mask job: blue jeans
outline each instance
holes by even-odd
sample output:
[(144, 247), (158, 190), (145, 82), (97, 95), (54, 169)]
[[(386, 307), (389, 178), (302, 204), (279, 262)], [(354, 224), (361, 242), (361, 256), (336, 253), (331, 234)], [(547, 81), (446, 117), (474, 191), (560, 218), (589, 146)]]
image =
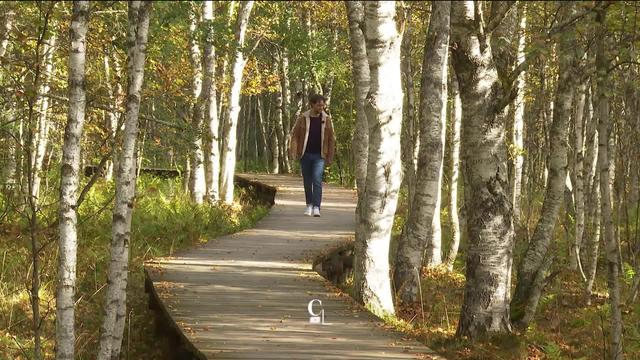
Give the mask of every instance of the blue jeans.
[(322, 178), (324, 170), (324, 161), (320, 154), (305, 153), (300, 160), (304, 186), (306, 202), (307, 205), (312, 205), (320, 208), (322, 197)]

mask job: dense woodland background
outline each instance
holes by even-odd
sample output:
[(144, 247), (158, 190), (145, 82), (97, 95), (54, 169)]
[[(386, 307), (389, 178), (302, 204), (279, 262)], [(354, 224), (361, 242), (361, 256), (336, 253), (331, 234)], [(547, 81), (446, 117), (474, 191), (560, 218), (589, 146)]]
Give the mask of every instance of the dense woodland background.
[[(250, 226), (267, 211), (231, 185), (234, 172), (298, 173), (298, 163), (287, 154), (289, 132), (311, 93), (324, 93), (337, 135), (337, 155), (324, 180), (357, 189), (356, 271), (345, 290), (396, 327), (411, 333), (449, 358), (640, 358), (640, 133), (638, 76), (639, 4), (631, 1), (609, 2), (304, 2), (5, 2), (0, 3), (0, 140), (0, 187), (0, 353), (15, 358), (74, 358), (161, 358), (144, 298), (142, 262)], [(178, 178), (161, 178), (144, 172), (158, 168), (178, 170)], [(85, 166), (98, 166), (98, 170), (84, 176)], [(390, 276), (371, 278), (378, 270)]]

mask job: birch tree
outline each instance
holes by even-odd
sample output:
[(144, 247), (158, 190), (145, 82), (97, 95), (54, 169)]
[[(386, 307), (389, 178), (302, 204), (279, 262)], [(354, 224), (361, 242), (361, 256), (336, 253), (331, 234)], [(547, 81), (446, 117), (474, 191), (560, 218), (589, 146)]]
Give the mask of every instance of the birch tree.
[[(107, 130), (108, 128), (110, 140), (115, 148), (116, 134), (119, 129), (117, 129), (120, 115), (116, 109), (120, 109), (121, 101), (123, 93), (121, 82), (116, 80), (114, 85), (111, 84), (112, 80), (111, 75), (111, 61), (113, 64), (113, 69), (115, 74), (120, 74), (120, 67), (117, 55), (114, 51), (107, 50), (104, 56), (103, 61), (105, 76), (105, 80), (107, 84), (107, 92), (112, 109), (108, 110)], [(118, 154), (114, 151), (111, 160), (107, 162), (105, 169), (105, 178), (108, 182), (112, 180)]]
[[(16, 177), (17, 163), (16, 159), (17, 153), (19, 147), (16, 140), (16, 127), (14, 123), (16, 119), (16, 113), (14, 107), (15, 101), (13, 95), (8, 95), (8, 106), (3, 107), (3, 118), (9, 125), (9, 135), (7, 141), (8, 146), (7, 157), (7, 161), (0, 176), (3, 182), (3, 186), (7, 189), (12, 189), (16, 182)], [(3, 17), (4, 22), (0, 30), (0, 60), (2, 65), (6, 65), (5, 57), (9, 43), (9, 36), (13, 26), (15, 14), (15, 10), (8, 10)], [(0, 74), (0, 79), (2, 78), (2, 74)]]
[(464, 195), (467, 212), (466, 282), (464, 292), (464, 298), (457, 330), (457, 336), (467, 336), (473, 339), (488, 333), (499, 333), (511, 331), (509, 307), (514, 234), (511, 202), (508, 195), (507, 158), (504, 122), (500, 120), (510, 99), (506, 96), (507, 92), (500, 81), (491, 45), (491, 35), (511, 7), (511, 3), (498, 3), (485, 19), (480, 4), (473, 1), (452, 2), (451, 23), (452, 58), (459, 85), (462, 107), (462, 136)]
[(196, 12), (195, 5), (193, 5), (190, 14), (190, 58), (193, 70), (193, 78), (192, 87), (194, 102), (192, 116), (192, 131), (194, 135), (192, 144), (191, 177), (191, 194), (193, 201), (197, 204), (203, 204), (206, 189), (203, 142), (202, 136), (203, 131), (203, 114), (204, 110), (203, 101), (203, 83), (201, 51), (198, 40), (198, 35), (199, 21)]
[[(515, 86), (517, 90), (517, 93), (514, 104), (515, 108), (514, 110), (513, 131), (512, 135), (513, 171), (511, 175), (510, 186), (515, 222), (518, 223), (520, 218), (520, 205), (522, 189), (522, 173), (524, 161), (523, 151), (524, 151), (523, 133), (524, 129), (524, 110), (525, 106), (524, 91), (526, 71), (522, 71), (517, 77)], [(525, 60), (526, 28), (526, 6), (523, 2), (523, 9), (519, 25), (519, 35), (517, 53), (517, 61), (516, 65), (519, 66), (523, 64)]]
[(236, 137), (238, 117), (240, 110), (240, 93), (242, 82), (243, 70), (246, 63), (243, 50), (246, 31), (251, 11), (255, 1), (241, 1), (239, 7), (235, 26), (234, 49), (235, 54), (233, 63), (231, 87), (229, 97), (229, 102), (227, 114), (226, 138), (224, 144), (222, 156), (221, 177), (221, 197), (224, 202), (229, 204), (233, 202), (234, 188), (234, 179), (236, 159)]
[(440, 210), (440, 197), (446, 128), (445, 124), (447, 109), (448, 53), (451, 3), (447, 1), (432, 2), (432, 14), (427, 34), (423, 61), (420, 103), (420, 145), (415, 193), (412, 197), (412, 204), (404, 234), (399, 243), (394, 274), (394, 279), (397, 291), (403, 301), (409, 303), (418, 300), (419, 274), (423, 261), (430, 266), (438, 265), (442, 262), (441, 253)]
[(255, 102), (256, 110), (256, 125), (260, 134), (258, 146), (261, 151), (260, 154), (260, 159), (263, 166), (268, 170), (269, 164), (269, 156), (267, 139), (267, 135), (265, 123), (265, 119), (263, 115), (263, 110), (261, 100), (261, 96), (256, 96), (256, 104)]
[(593, 118), (593, 89), (587, 95), (588, 111), (586, 136), (587, 142), (586, 146), (585, 161), (588, 167), (588, 171), (586, 179), (586, 189), (588, 189), (589, 196), (586, 201), (589, 211), (585, 221), (586, 225), (586, 230), (584, 235), (588, 251), (585, 251), (585, 262), (584, 266), (587, 279), (585, 289), (589, 304), (597, 272), (601, 231), (601, 201), (599, 181), (598, 160), (598, 124)]
[(573, 143), (575, 148), (574, 161), (574, 170), (575, 184), (574, 188), (575, 200), (575, 235), (572, 243), (570, 257), (570, 268), (574, 270), (579, 269), (584, 280), (586, 280), (580, 258), (580, 252), (585, 226), (584, 189), (584, 131), (585, 125), (583, 120), (584, 118), (584, 108), (586, 97), (586, 86), (584, 82), (578, 85), (575, 105), (574, 126)]
[[(268, 98), (264, 105), (267, 107), (266, 115), (264, 119), (268, 124), (268, 129), (269, 139), (268, 143), (271, 156), (270, 157), (270, 173), (274, 174), (278, 174), (280, 171), (280, 154), (281, 148), (279, 147), (280, 143), (279, 138), (278, 119), (281, 115), (276, 114), (275, 119), (272, 115), (273, 111), (271, 111), (274, 107), (272, 103), (272, 99)], [(282, 110), (277, 110), (278, 106), (276, 101), (276, 112)], [(274, 96), (279, 96), (277, 92)]]
[(30, 191), (30, 195), (36, 203), (39, 196), (43, 174), (42, 173), (49, 137), (49, 133), (51, 126), (50, 121), (48, 117), (49, 113), (50, 102), (49, 93), (51, 80), (54, 69), (53, 55), (55, 51), (57, 36), (53, 31), (49, 38), (44, 43), (43, 49), (44, 59), (44, 67), (42, 75), (42, 82), (39, 89), (37, 102), (38, 114), (38, 120), (37, 131), (35, 135), (33, 143), (34, 151), (31, 166), (33, 179)]
[(354, 285), (356, 298), (378, 314), (394, 314), (388, 259), (390, 238), (401, 179), (396, 175), (401, 171), (400, 152), (400, 136), (403, 100), (400, 67), (400, 48), (402, 35), (396, 30), (395, 15), (395, 3), (383, 1), (371, 1), (364, 4), (365, 11), (367, 55), (370, 73), (370, 87), (367, 95), (365, 108), (369, 127), (369, 145), (366, 183), (360, 202), (356, 232)]
[(281, 110), (282, 108), (282, 118), (283, 140), (281, 145), (282, 151), (281, 151), (283, 162), (284, 170), (287, 174), (291, 172), (291, 159), (289, 159), (289, 151), (288, 153), (290, 131), (291, 129), (291, 122), (290, 113), (291, 102), (289, 74), (289, 57), (287, 49), (282, 49), (279, 58), (280, 80), (282, 99)]
[(283, 97), (282, 88), (278, 88), (274, 94), (275, 100), (273, 117), (271, 120), (273, 129), (275, 133), (274, 135), (277, 139), (274, 145), (277, 143), (278, 147), (274, 149), (277, 153), (278, 165), (277, 170), (274, 164), (274, 173), (284, 173), (286, 172), (287, 152), (284, 147), (285, 139), (283, 125), (283, 116), (284, 118), (283, 105), (284, 102)]
[(606, 56), (607, 27), (606, 22), (607, 13), (606, 8), (596, 10), (596, 21), (598, 25), (596, 39), (596, 56), (597, 82), (596, 91), (598, 126), (598, 166), (601, 201), (601, 208), (602, 224), (604, 228), (603, 239), (606, 248), (607, 270), (607, 282), (609, 293), (610, 314), (611, 318), (609, 358), (614, 360), (623, 359), (622, 326), (622, 317), (620, 305), (619, 262), (618, 249), (614, 233), (614, 224), (612, 218), (612, 203), (610, 174), (609, 147), (610, 130), (609, 117), (609, 101), (607, 92), (608, 66), (609, 61)]
[[(567, 138), (568, 128), (574, 94), (575, 80), (579, 77), (575, 70), (581, 57), (576, 55), (576, 31), (573, 27), (566, 30), (564, 34), (559, 38), (557, 46), (558, 52), (558, 72), (559, 76), (556, 86), (554, 103), (553, 120), (550, 131), (550, 148), (548, 164), (549, 172), (541, 215), (519, 268), (516, 287), (511, 306), (512, 321), (520, 327), (524, 329), (533, 318), (545, 283), (547, 272), (551, 265), (554, 257), (549, 252), (549, 248), (554, 237), (554, 231), (561, 205), (563, 204), (565, 184), (567, 173)], [(560, 4), (560, 20), (564, 21), (575, 14), (575, 3)]]
[[(227, 93), (226, 91), (220, 91), (218, 94), (218, 117), (221, 123), (221, 133), (225, 133), (227, 131), (225, 127), (227, 120), (225, 117), (228, 112), (228, 99), (226, 99)], [(229, 60), (232, 54), (232, 49), (228, 47), (223, 57), (223, 62), (220, 70), (219, 79), (221, 79), (222, 83), (226, 84), (227, 82), (229, 67)], [(232, 1), (227, 2), (227, 19), (226, 24), (227, 28), (230, 28), (234, 13), (238, 5), (238, 1)], [(224, 137), (222, 141), (224, 144)]]
[(453, 105), (451, 121), (451, 138), (450, 142), (451, 150), (451, 164), (449, 209), (450, 207), (451, 245), (445, 261), (448, 269), (452, 270), (458, 251), (461, 238), (458, 205), (458, 187), (460, 152), (460, 135), (462, 115), (462, 108), (457, 79), (450, 75), (451, 82), (451, 95), (453, 99)]
[(59, 224), (59, 256), (58, 279), (56, 303), (56, 359), (74, 359), (75, 332), (74, 327), (74, 313), (76, 277), (77, 226), (77, 194), (80, 172), (80, 160), (81, 140), (85, 117), (85, 107), (86, 103), (85, 82), (86, 37), (88, 25), (88, 19), (89, 1), (74, 1), (70, 29), (71, 46), (69, 58), (69, 104), (68, 119), (65, 132), (61, 170)]
[(220, 157), (219, 146), (219, 126), (217, 96), (215, 73), (216, 57), (214, 43), (214, 22), (213, 1), (205, 1), (202, 3), (203, 9), (203, 26), (205, 31), (203, 65), (204, 70), (203, 83), (201, 94), (198, 100), (198, 104), (205, 115), (205, 122), (208, 130), (207, 145), (208, 152), (207, 157), (209, 176), (207, 176), (206, 192), (207, 198), (211, 201), (218, 201), (220, 197), (219, 190)]
[(128, 62), (127, 66), (128, 82), (124, 133), (122, 150), (120, 155), (116, 177), (116, 192), (112, 225), (112, 237), (108, 275), (108, 282), (105, 305), (105, 315), (102, 326), (98, 356), (98, 360), (110, 360), (119, 358), (126, 313), (126, 290), (127, 284), (129, 243), (131, 239), (131, 219), (134, 203), (136, 179), (136, 165), (135, 152), (138, 129), (138, 119), (140, 110), (141, 92), (144, 76), (144, 71), (149, 22), (152, 2), (138, 1), (130, 1), (129, 6), (128, 17), (129, 21), (128, 42)]
[(365, 112), (365, 99), (369, 90), (369, 82), (370, 74), (364, 34), (365, 30), (364, 11), (364, 6), (362, 1), (345, 1), (348, 14), (350, 43), (350, 49), (352, 64), (352, 74), (354, 81), (354, 94), (356, 109), (356, 119), (352, 144), (355, 167), (355, 173), (358, 198), (362, 198), (363, 192), (365, 187), (367, 172), (368, 150), (368, 129), (367, 116)]
[[(416, 178), (416, 167), (417, 163), (416, 156), (416, 135), (418, 131), (415, 119), (415, 103), (413, 73), (413, 67), (411, 53), (412, 49), (413, 27), (411, 24), (412, 14), (411, 6), (407, 6), (405, 13), (405, 20), (406, 28), (404, 33), (401, 47), (402, 57), (401, 62), (403, 85), (405, 97), (405, 101), (404, 105), (405, 111), (403, 118), (401, 142), (403, 170), (403, 180), (407, 187), (407, 198), (412, 199), (414, 194)], [(411, 211), (412, 202), (409, 202), (409, 211)]]

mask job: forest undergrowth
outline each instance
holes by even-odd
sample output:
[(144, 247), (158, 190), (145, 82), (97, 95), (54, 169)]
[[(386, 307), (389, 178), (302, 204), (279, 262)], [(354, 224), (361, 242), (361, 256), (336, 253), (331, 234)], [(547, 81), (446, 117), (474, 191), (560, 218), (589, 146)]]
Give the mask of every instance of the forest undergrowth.
[[(559, 263), (544, 291), (535, 320), (526, 331), (487, 338), (477, 342), (455, 338), (465, 287), (464, 245), (462, 245), (452, 271), (444, 265), (433, 268), (422, 267), (421, 276), (421, 301), (410, 305), (396, 305), (396, 316), (383, 319), (387, 326), (411, 335), (448, 359), (479, 360), (503, 359), (507, 360), (568, 359), (606, 359), (608, 354), (609, 324), (609, 309), (604, 256), (600, 258), (593, 293), (589, 298), (586, 294), (583, 281), (578, 273), (569, 271), (567, 264)], [(623, 306), (624, 326), (624, 350), (629, 359), (640, 359), (640, 302)], [(406, 196), (401, 196), (395, 218), (390, 255), (391, 263), (395, 258), (397, 243), (406, 219)], [(634, 274), (632, 264), (624, 263), (622, 299), (628, 298)], [(556, 251), (566, 254), (569, 252), (566, 229), (558, 225)], [(516, 253), (522, 254), (527, 241), (523, 240), (517, 243)], [(447, 208), (441, 212), (443, 228), (448, 224)], [(352, 295), (352, 279), (348, 279), (345, 291)], [(443, 236), (443, 248), (448, 250), (450, 239)]]
[[(267, 213), (268, 208), (254, 201), (248, 192), (236, 187), (236, 201), (233, 205), (217, 204), (197, 205), (191, 202), (179, 179), (160, 179), (143, 175), (138, 181), (135, 209), (132, 222), (132, 240), (130, 244), (129, 277), (127, 292), (127, 319), (122, 349), (122, 359), (161, 359), (167, 350), (158, 345), (162, 343), (154, 334), (152, 313), (148, 308), (148, 297), (145, 293), (143, 265), (145, 261), (155, 257), (170, 256), (183, 249), (202, 244), (215, 237), (239, 231), (252, 226)], [(114, 183), (99, 181), (89, 192), (79, 211), (78, 277), (76, 303), (76, 339), (77, 359), (94, 359), (98, 348), (108, 265), (112, 215), (111, 207), (114, 190)], [(28, 359), (34, 357), (28, 349), (33, 349), (29, 288), (31, 279), (29, 227), (25, 217), (18, 212), (6, 212), (6, 217), (0, 224), (0, 355), (0, 359)], [(55, 223), (57, 208), (54, 197), (43, 200), (45, 205), (39, 215), (37, 234), (41, 247), (41, 276), (40, 304), (43, 317), (41, 327), (43, 334), (43, 354), (45, 358), (53, 358), (55, 350), (55, 311), (57, 251), (57, 227)], [(0, 204), (6, 210), (11, 204), (3, 197)], [(55, 184), (58, 179), (50, 179), (51, 184)], [(42, 193), (54, 195), (55, 191)]]

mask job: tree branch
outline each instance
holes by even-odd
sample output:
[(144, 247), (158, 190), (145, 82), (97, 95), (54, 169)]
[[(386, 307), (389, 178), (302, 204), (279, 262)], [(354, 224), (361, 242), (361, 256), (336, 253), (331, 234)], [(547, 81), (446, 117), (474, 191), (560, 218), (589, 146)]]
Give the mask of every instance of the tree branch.
[(575, 14), (566, 20), (561, 23), (555, 25), (550, 28), (546, 33), (546, 37), (549, 38), (558, 33), (562, 31), (567, 27), (571, 25), (580, 19), (588, 15), (597, 10), (606, 8), (613, 4), (613, 2), (598, 1), (593, 7), (587, 8), (581, 12)]
[(500, 24), (510, 10), (513, 9), (513, 5), (515, 4), (515, 1), (499, 1), (492, 3), (491, 15), (486, 24), (484, 31), (485, 34), (488, 34), (494, 31)]
[(83, 188), (76, 202), (75, 208), (78, 209), (84, 200), (88, 192), (102, 174), (104, 167), (106, 163), (111, 157), (113, 153), (113, 149), (104, 155), (99, 164), (98, 167), (87, 184)]
[(607, 70), (607, 74), (608, 74), (619, 67), (623, 65), (629, 64), (630, 65), (640, 65), (640, 62), (628, 60), (629, 61), (622, 61), (617, 63), (613, 65), (608, 69)]
[[(183, 130), (186, 128), (177, 124), (175, 124), (146, 115), (140, 114), (138, 118), (145, 120), (155, 122), (162, 125), (173, 128)], [(120, 110), (107, 105), (95, 103), (87, 101), (87, 106), (107, 111), (116, 112), (122, 114)], [(42, 95), (59, 101), (68, 102), (68, 98), (51, 94), (44, 94)]]

